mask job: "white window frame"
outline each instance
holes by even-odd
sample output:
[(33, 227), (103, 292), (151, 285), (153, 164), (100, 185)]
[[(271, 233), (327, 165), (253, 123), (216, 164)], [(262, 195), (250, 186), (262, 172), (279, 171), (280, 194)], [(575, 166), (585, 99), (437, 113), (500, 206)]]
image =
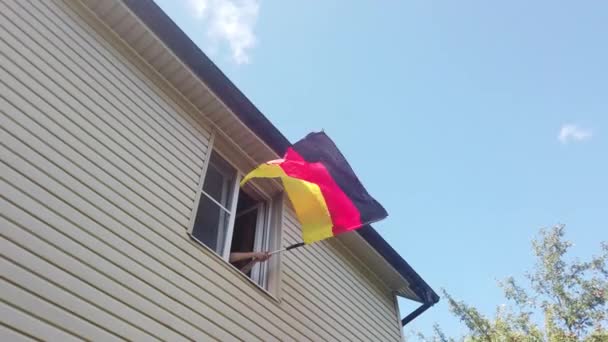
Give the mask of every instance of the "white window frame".
[[(237, 170), (233, 189), (232, 190), (232, 201), (231, 205), (230, 218), (228, 222), (228, 226), (225, 233), (226, 234), (223, 238), (224, 242), (222, 250), (222, 256), (225, 260), (229, 260), (230, 251), (231, 243), (233, 235), (235, 218), (236, 218), (236, 212), (238, 200), (238, 195), (240, 192), (240, 182), (242, 178), (242, 174)], [(222, 238), (218, 232), (218, 243), (221, 242), (221, 238)]]
[[(220, 257), (230, 265), (229, 260), (231, 245), (234, 232), (234, 225), (237, 214), (238, 197), (241, 192), (240, 183), (245, 174), (220, 151), (212, 146), (216, 135), (212, 134), (209, 144), (208, 151), (201, 173), (196, 199), (192, 210), (188, 232), (191, 238), (206, 249), (211, 251)], [(282, 195), (273, 199), (255, 184), (251, 184), (262, 199), (256, 207), (258, 211), (253, 251), (276, 249), (280, 247), (282, 228), (282, 220), (273, 216), (273, 208), (276, 208), (283, 203), (275, 203), (278, 199), (282, 202)], [(195, 237), (193, 231), (201, 196), (205, 196), (229, 214), (229, 221), (223, 237), (224, 231), (218, 232), (218, 246), (223, 238), (222, 254), (220, 254)], [(223, 206), (203, 190), (204, 181), (209, 167), (212, 152), (216, 153), (232, 167), (236, 170), (235, 182), (232, 191), (232, 202), (229, 209)], [(271, 262), (256, 263), (251, 270), (251, 278), (244, 276), (275, 298), (278, 294), (281, 260), (280, 262), (280, 253), (275, 255), (271, 266)], [(271, 244), (271, 235), (274, 231), (278, 235), (273, 246)], [(270, 279), (272, 267), (273, 271), (272, 278)], [(279, 244), (275, 243), (278, 237)]]
[[(228, 260), (230, 252), (230, 246), (236, 213), (236, 208), (238, 200), (238, 195), (240, 186), (240, 182), (243, 176), (241, 172), (220, 153), (218, 151), (210, 149), (204, 164), (203, 170), (203, 174), (200, 179), (199, 187), (191, 216), (188, 232), (192, 239), (196, 241), (215, 253), (221, 256), (223, 259)], [(218, 228), (218, 234), (216, 244), (218, 247), (222, 242), (221, 250), (221, 254), (198, 239), (193, 233), (197, 213), (200, 202), (201, 196), (204, 196), (215, 204), (229, 216), (227, 228), (226, 230)], [(232, 167), (235, 169), (235, 178), (233, 186), (230, 190), (232, 193), (230, 208), (227, 208), (220, 203), (211, 196), (205, 192), (203, 188), (206, 174), (209, 168), (212, 150), (214, 151)], [(222, 196), (226, 196), (228, 194), (222, 194)]]
[[(271, 228), (269, 219), (271, 216), (272, 203), (265, 198), (264, 202), (259, 202), (257, 206), (258, 213), (256, 225), (256, 230), (253, 249), (257, 251), (263, 250), (267, 250), (269, 246), (268, 242)], [(251, 278), (263, 288), (267, 288), (268, 270), (268, 262), (256, 263), (252, 269)]]

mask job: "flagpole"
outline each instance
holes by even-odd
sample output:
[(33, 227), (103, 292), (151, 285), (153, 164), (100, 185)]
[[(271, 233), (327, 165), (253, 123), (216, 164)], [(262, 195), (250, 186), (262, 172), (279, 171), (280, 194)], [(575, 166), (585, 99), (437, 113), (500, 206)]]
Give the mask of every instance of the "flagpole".
[[(301, 243), (297, 243), (278, 250), (273, 251), (268, 254), (269, 256), (275, 254), (279, 253), (303, 246), (306, 244), (302, 241)], [(256, 261), (256, 259), (252, 260), (242, 268), (240, 270), (241, 272), (246, 273), (251, 269)]]
[(306, 244), (302, 242), (301, 243), (297, 243), (281, 249), (270, 252), (269, 255), (271, 255), (279, 253), (303, 246)]

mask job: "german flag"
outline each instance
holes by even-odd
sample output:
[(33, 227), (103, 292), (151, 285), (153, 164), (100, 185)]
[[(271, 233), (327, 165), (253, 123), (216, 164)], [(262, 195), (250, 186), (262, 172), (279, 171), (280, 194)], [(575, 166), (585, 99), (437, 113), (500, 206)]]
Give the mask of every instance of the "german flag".
[(346, 232), (385, 218), (388, 212), (373, 198), (367, 192), (342, 154), (330, 138), (324, 132), (310, 134), (288, 148), (283, 159), (275, 160), (264, 163), (252, 171), (242, 180), (241, 185), (253, 178), (280, 178), (302, 226), (302, 233), (303, 241), (308, 244)]

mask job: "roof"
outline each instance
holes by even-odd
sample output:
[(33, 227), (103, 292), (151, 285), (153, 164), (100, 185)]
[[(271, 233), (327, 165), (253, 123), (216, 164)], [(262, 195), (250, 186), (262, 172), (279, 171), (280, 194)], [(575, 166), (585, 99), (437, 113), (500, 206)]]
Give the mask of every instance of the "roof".
[[(151, 0), (122, 0), (132, 12), (143, 21), (172, 52), (177, 57), (196, 74), (199, 79), (204, 82), (241, 121), (258, 136), (273, 150), (279, 155), (283, 155), (291, 143), (266, 117), (229, 79), (210, 59), (169, 17), (162, 9)], [(420, 276), (380, 235), (372, 226), (365, 226), (356, 232), (409, 283), (411, 288), (419, 298), (421, 303), (431, 305), (439, 301), (439, 297), (435, 292)]]

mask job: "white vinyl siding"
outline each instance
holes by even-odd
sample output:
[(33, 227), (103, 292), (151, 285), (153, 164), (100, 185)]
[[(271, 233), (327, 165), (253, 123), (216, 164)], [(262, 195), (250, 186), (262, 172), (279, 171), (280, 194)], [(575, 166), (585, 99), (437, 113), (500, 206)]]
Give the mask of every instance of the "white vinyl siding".
[[(0, 283), (0, 340), (95, 340), (244, 340), (249, 341), (400, 340), (391, 293), (353, 257), (338, 245), (325, 242), (284, 254), (279, 301), (270, 297), (223, 260), (188, 238), (187, 231), (211, 135), (196, 117), (202, 114), (163, 92), (152, 80), (148, 65), (137, 65), (137, 57), (95, 22), (83, 19), (88, 15), (76, 1), (1, 0), (0, 5), (0, 240), (2, 279)], [(298, 242), (298, 226), (290, 210), (284, 210), (283, 245)]]
[[(399, 340), (399, 328), (395, 318), (393, 296), (373, 275), (363, 273), (359, 262), (348, 255), (346, 251), (342, 250), (337, 241), (326, 240), (285, 254), (283, 265), (284, 300), (293, 304), (295, 310), (302, 310), (301, 306), (308, 309), (303, 311), (310, 320), (329, 333), (333, 330), (351, 339), (378, 340)], [(300, 241), (300, 229), (293, 212), (287, 209), (284, 227), (284, 238), (286, 246)]]

